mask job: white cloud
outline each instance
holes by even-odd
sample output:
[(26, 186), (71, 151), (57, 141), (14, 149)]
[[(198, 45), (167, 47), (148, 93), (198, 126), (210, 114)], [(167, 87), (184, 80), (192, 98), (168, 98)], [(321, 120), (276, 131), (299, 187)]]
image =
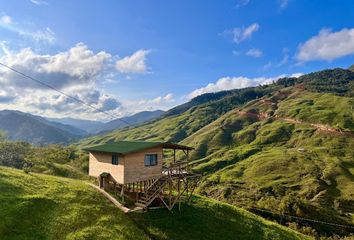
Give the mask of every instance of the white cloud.
[[(97, 84), (99, 80), (103, 81), (105, 74), (109, 75), (113, 69), (110, 65), (113, 57), (108, 53), (102, 52), (95, 53), (82, 43), (79, 43), (66, 51), (51, 55), (43, 55), (33, 52), (29, 47), (16, 52), (9, 51), (3, 43), (2, 45), (3, 49), (5, 47), (4, 55), (0, 57), (1, 62), (49, 85), (65, 93), (91, 105), (103, 111), (111, 111), (116, 113), (121, 107), (121, 103), (114, 97), (97, 88)], [(104, 119), (108, 117), (104, 114), (96, 111), (78, 102), (19, 75), (1, 66), (0, 71), (0, 83), (1, 87), (0, 96), (0, 108), (8, 108), (50, 116), (60, 116), (64, 115), (82, 118), (95, 118)]]
[[(151, 100), (151, 102), (155, 103), (168, 102), (172, 102), (174, 101), (173, 96), (173, 95), (174, 94), (170, 93), (164, 96), (159, 96)], [(148, 100), (147, 102), (149, 102)]]
[(133, 73), (140, 74), (147, 73), (148, 69), (147, 65), (146, 64), (146, 57), (150, 52), (150, 50), (139, 50), (130, 56), (127, 56), (122, 59), (121, 59), (116, 62), (116, 66), (117, 70), (123, 73)]
[[(111, 59), (111, 55), (105, 52), (93, 53), (84, 43), (78, 43), (67, 51), (58, 53), (54, 55), (43, 55), (35, 53), (29, 48), (22, 49), (18, 52), (12, 52), (7, 49), (7, 53), (0, 58), (1, 62), (13, 67), (33, 77), (38, 78), (45, 83), (49, 84), (59, 89), (74, 85), (89, 84), (95, 81), (95, 78), (102, 74), (107, 62)], [(23, 78), (7, 69), (1, 68), (0, 71), (0, 83), (3, 84), (25, 88), (39, 88), (39, 85), (30, 81), (25, 81)]]
[(258, 31), (260, 27), (258, 23), (253, 23), (247, 27), (235, 28), (231, 30), (231, 32), (233, 36), (233, 42), (238, 43), (239, 43), (247, 39), (250, 39), (254, 33)]
[(11, 17), (7, 15), (3, 15), (0, 19), (0, 22), (6, 25), (8, 25), (12, 23), (12, 18)]
[[(190, 99), (203, 94), (205, 93), (209, 93), (222, 91), (227, 90), (244, 88), (254, 86), (269, 84), (281, 78), (288, 76), (284, 74), (274, 77), (264, 77), (250, 78), (241, 76), (237, 77), (224, 77), (219, 79), (214, 83), (210, 83), (206, 86), (195, 90), (188, 95), (189, 100)], [(290, 77), (297, 77), (302, 75), (301, 73), (298, 73), (290, 75)]]
[(345, 28), (341, 30), (333, 33), (330, 29), (322, 29), (318, 35), (314, 36), (299, 46), (298, 52), (296, 55), (296, 59), (301, 62), (311, 61), (318, 60), (325, 60), (329, 61), (345, 56), (354, 54), (354, 28), (348, 29)]
[(28, 26), (22, 26), (22, 24), (14, 22), (11, 17), (7, 15), (3, 15), (0, 19), (0, 27), (1, 27), (7, 30), (15, 33), (22, 37), (30, 39), (36, 42), (43, 42), (47, 43), (52, 44), (55, 42), (55, 33), (48, 27), (47, 27), (43, 29), (28, 29)]
[(48, 2), (41, 0), (30, 0), (33, 4), (38, 5), (48, 5)]
[(261, 50), (254, 48), (253, 48), (246, 52), (246, 55), (249, 56), (256, 58), (257, 58), (261, 57), (263, 53), (262, 52)]
[(278, 0), (279, 6), (281, 9), (284, 9), (288, 6), (289, 0)]
[(250, 0), (238, 0), (235, 6), (235, 8), (239, 8), (245, 6), (249, 4)]

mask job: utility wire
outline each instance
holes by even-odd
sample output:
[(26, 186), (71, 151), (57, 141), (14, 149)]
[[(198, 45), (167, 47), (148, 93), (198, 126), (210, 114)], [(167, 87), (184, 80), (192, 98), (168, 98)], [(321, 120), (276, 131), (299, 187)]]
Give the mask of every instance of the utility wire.
[(129, 126), (134, 127), (134, 125), (110, 113), (100, 109), (92, 105), (85, 102), (80, 99), (73, 96), (69, 95), (62, 91), (50, 85), (32, 77), (13, 68), (5, 64), (0, 62), (0, 65), (18, 74), (35, 82), (50, 89), (59, 93), (71, 99), (76, 101), (93, 109), (97, 111), (107, 115), (114, 119), (118, 120), (128, 125)]

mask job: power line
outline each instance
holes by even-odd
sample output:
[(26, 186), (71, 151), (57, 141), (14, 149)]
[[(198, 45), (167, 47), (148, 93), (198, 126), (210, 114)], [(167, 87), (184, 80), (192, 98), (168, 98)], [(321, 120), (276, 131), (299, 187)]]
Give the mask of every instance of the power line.
[(59, 93), (82, 104), (87, 106), (97, 111), (105, 114), (109, 116), (114, 119), (118, 120), (130, 126), (134, 127), (134, 125), (110, 113), (100, 109), (92, 105), (85, 102), (80, 99), (73, 96), (69, 95), (62, 91), (50, 85), (32, 77), (13, 68), (5, 64), (0, 62), (0, 65), (18, 74), (35, 82), (50, 89)]

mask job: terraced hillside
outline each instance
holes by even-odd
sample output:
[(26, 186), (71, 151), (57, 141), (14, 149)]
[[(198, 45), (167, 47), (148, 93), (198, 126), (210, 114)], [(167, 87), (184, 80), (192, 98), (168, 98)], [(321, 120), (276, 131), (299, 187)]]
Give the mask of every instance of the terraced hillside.
[(190, 205), (183, 205), (181, 214), (177, 211), (172, 214), (165, 209), (153, 210), (146, 214), (140, 214), (126, 215), (118, 209), (90, 186), (81, 181), (39, 174), (27, 174), (22, 171), (0, 166), (0, 240), (19, 239), (105, 239), (235, 239), (310, 239), (294, 231), (259, 217), (246, 211), (228, 205), (198, 197), (194, 199), (194, 203)]

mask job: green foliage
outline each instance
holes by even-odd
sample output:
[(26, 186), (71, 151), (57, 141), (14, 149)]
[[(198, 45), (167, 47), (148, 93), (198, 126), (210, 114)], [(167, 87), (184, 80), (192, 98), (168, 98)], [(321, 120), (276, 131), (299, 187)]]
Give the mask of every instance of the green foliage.
[(303, 84), (305, 89), (315, 92), (327, 93), (331, 93), (342, 96), (346, 96), (353, 97), (354, 91), (354, 87), (353, 83), (354, 77), (354, 72), (350, 70), (337, 68), (335, 69), (329, 69), (308, 74), (302, 76), (298, 78), (285, 78), (281, 79), (276, 83), (285, 86), (292, 86), (296, 84)]
[(23, 167), (25, 162), (24, 159), (26, 155), (29, 151), (30, 153), (31, 146), (30, 144), (23, 142), (14, 142), (0, 141), (0, 166), (6, 166), (10, 167), (21, 168)]
[(78, 152), (74, 147), (66, 147), (58, 145), (50, 145), (42, 147), (37, 147), (25, 142), (16, 142), (2, 141), (0, 144), (0, 166), (7, 166), (22, 169), (26, 172), (31, 172), (43, 173), (66, 177), (86, 179), (88, 171), (88, 155), (82, 152)]
[(0, 130), (0, 142), (2, 142), (6, 140), (7, 140), (7, 136), (6, 132)]

